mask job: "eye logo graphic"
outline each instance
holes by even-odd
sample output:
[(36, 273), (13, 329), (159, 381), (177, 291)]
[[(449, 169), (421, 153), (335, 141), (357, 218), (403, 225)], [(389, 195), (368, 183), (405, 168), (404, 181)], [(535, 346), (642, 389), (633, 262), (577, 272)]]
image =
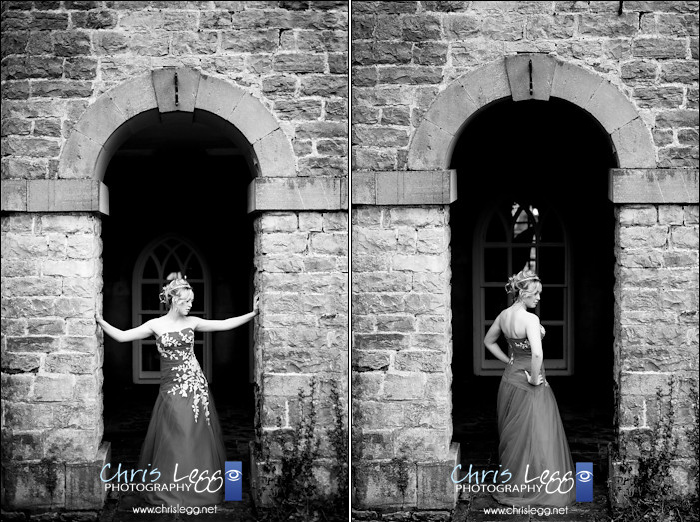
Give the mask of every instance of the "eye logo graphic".
[(234, 469), (230, 469), (232, 470), (228, 470), (225, 474), (226, 478), (227, 481), (231, 481), (233, 482), (241, 480), (242, 476), (242, 472), (238, 470)]
[(224, 476), (225, 480), (225, 494), (224, 501), (242, 501), (242, 484), (243, 480), (242, 465), (242, 461), (225, 461), (225, 468)]
[(593, 464), (590, 462), (576, 462), (576, 502), (593, 502)]

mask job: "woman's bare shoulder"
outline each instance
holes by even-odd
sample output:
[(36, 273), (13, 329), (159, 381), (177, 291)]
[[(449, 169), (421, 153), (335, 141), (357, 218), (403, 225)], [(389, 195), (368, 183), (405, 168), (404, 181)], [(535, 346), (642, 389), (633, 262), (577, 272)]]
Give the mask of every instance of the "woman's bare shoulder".
[(526, 323), (529, 327), (531, 325), (539, 327), (540, 325), (540, 317), (535, 314), (531, 312), (527, 311), (526, 311), (523, 317), (526, 322)]

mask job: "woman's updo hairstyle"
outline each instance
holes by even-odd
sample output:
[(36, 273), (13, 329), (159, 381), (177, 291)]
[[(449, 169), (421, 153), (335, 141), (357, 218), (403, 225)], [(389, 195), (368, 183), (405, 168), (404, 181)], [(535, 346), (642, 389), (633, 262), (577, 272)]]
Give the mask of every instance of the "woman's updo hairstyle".
[(190, 285), (179, 271), (176, 273), (172, 273), (166, 278), (171, 281), (164, 286), (159, 296), (159, 301), (168, 307), (172, 306), (172, 300), (182, 301), (193, 297), (193, 291)]
[(529, 270), (523, 270), (513, 276), (509, 277), (508, 282), (505, 286), (506, 292), (513, 297), (514, 301), (518, 299), (523, 295), (535, 294), (541, 286), (541, 282), (535, 271)]

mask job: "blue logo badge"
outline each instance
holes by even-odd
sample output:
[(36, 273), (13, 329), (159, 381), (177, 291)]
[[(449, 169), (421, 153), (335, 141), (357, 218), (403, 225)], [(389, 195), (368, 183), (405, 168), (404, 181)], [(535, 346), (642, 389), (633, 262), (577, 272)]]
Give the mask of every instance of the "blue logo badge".
[(593, 502), (593, 462), (576, 462), (576, 502)]
[(243, 475), (242, 470), (242, 461), (225, 461), (225, 468), (224, 478), (225, 482), (225, 501), (242, 501), (242, 479)]

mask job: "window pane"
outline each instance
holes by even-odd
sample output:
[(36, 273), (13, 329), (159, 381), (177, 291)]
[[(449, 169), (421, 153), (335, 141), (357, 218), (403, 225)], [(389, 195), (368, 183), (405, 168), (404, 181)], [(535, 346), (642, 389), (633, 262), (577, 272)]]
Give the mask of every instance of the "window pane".
[(170, 274), (174, 272), (182, 272), (183, 268), (180, 264), (175, 255), (171, 255), (165, 262), (164, 270), (164, 274), (166, 277)]
[(494, 213), (487, 228), (485, 236), (485, 240), (488, 242), (504, 242), (507, 240), (506, 235), (506, 229), (502, 220), (502, 219), (498, 213)]
[(519, 207), (517, 203), (514, 205), (513, 216), (513, 243), (532, 243), (534, 238), (536, 224), (534, 215), (525, 208), (521, 207)]
[(539, 261), (539, 274), (544, 284), (550, 284), (554, 283), (561, 284), (565, 283), (565, 256), (563, 247), (541, 247)]
[(548, 325), (544, 320), (543, 325), (546, 331), (546, 335), (543, 341), (543, 349), (544, 359), (563, 359), (564, 333), (563, 325)]
[(545, 287), (542, 292), (539, 304), (540, 310), (540, 316), (544, 320), (564, 320), (564, 313), (566, 304), (565, 297), (565, 288), (559, 288)]
[(512, 252), (513, 261), (512, 268), (512, 272), (509, 276), (525, 269), (528, 269), (537, 271), (536, 256), (536, 249), (533, 247), (515, 247), (514, 245)]
[(155, 259), (150, 255), (145, 265), (144, 270), (143, 277), (146, 279), (160, 279), (161, 276), (158, 271), (157, 265)]
[(494, 320), (500, 312), (508, 307), (507, 296), (503, 287), (489, 287), (483, 289), (484, 293), (485, 311), (485, 319), (490, 320)]
[(501, 282), (505, 283), (510, 274), (508, 274), (507, 253), (507, 248), (484, 248), (484, 282)]
[(202, 268), (195, 255), (191, 255), (187, 261), (185, 269), (185, 273), (188, 279), (203, 279), (204, 276)]
[(142, 371), (160, 371), (159, 355), (157, 349), (155, 345), (155, 341), (144, 340), (142, 344)]

